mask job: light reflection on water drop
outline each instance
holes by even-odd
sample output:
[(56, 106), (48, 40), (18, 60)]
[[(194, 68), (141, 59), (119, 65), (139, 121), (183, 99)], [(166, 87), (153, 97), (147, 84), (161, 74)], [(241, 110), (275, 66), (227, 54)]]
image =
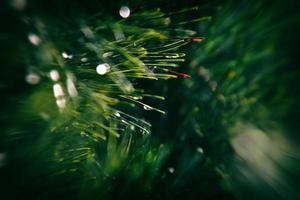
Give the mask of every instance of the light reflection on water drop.
[(178, 55), (174, 55), (170, 56), (167, 55), (164, 57), (169, 58), (178, 58), (179, 56)]
[(65, 53), (67, 52), (62, 52), (62, 57), (66, 59), (72, 59), (73, 57), (73, 55), (69, 54)]
[(41, 42), (41, 41), (40, 37), (35, 34), (31, 33), (28, 35), (29, 42), (30, 41), (33, 45), (38, 46)]
[(135, 100), (138, 100), (142, 98), (138, 97), (134, 96), (136, 97), (131, 97)]
[(113, 52), (106, 52), (105, 53), (104, 52), (102, 56), (104, 57), (102, 58), (107, 58), (113, 55)]
[(169, 173), (173, 174), (175, 171), (176, 170), (172, 167), (169, 167), (168, 169)]
[(201, 147), (197, 147), (196, 151), (197, 149), (197, 153), (198, 152), (202, 154), (204, 153), (203, 149)]
[(63, 58), (68, 58), (68, 54), (65, 52), (63, 52), (62, 55)]
[(129, 7), (125, 6), (122, 6), (119, 11), (120, 16), (123, 18), (128, 18), (130, 15), (130, 11)]
[(66, 99), (64, 98), (59, 98), (61, 99), (57, 99), (56, 102), (57, 106), (61, 109), (65, 108), (66, 104)]
[(87, 62), (88, 60), (88, 58), (84, 57), (82, 59), (81, 57), (81, 62)]
[(68, 92), (71, 97), (76, 97), (78, 94), (74, 81), (70, 78), (68, 78), (67, 81), (67, 88)]
[(57, 83), (53, 85), (53, 90), (55, 98), (56, 98), (64, 96), (63, 88), (62, 88), (61, 84)]
[(34, 85), (39, 83), (40, 81), (40, 76), (38, 74), (31, 72), (30, 73), (26, 75), (25, 79), (27, 83)]
[(110, 71), (110, 65), (106, 63), (102, 64), (100, 64), (96, 67), (96, 71), (99, 75), (103, 75)]
[(51, 70), (49, 74), (51, 79), (51, 80), (56, 81), (58, 81), (60, 78), (59, 72), (56, 70)]
[(153, 109), (149, 106), (145, 105), (142, 107), (146, 110), (151, 110)]

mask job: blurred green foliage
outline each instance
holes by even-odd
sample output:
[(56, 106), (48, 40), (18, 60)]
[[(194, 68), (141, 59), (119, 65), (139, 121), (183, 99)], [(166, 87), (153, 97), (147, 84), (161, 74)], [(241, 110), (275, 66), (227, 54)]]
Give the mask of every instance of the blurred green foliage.
[[(106, 2), (93, 0), (89, 2), (71, 1), (49, 1), (46, 6), (37, 1), (27, 1), (27, 8), (20, 13), (10, 1), (0, 2), (1, 26), (0, 30), (1, 58), (1, 112), (0, 157), (1, 195), (8, 199), (19, 199), (25, 196), (32, 199), (229, 199), (296, 199), (298, 195), (299, 175), (299, 93), (298, 79), (300, 74), (298, 57), (299, 39), (299, 2), (290, 0), (286, 1), (192, 1), (172, 3), (172, 1), (124, 1)], [(53, 81), (47, 79), (45, 74), (54, 67), (67, 81), (69, 71), (75, 74), (79, 97), (78, 101), (68, 97), (71, 103), (62, 114), (57, 108), (52, 91)], [(37, 64), (45, 71), (42, 84), (31, 86), (24, 82), (28, 67)], [(114, 70), (99, 80), (94, 68), (99, 60), (110, 64)], [(26, 38), (29, 32), (39, 32), (48, 43), (36, 49)], [(172, 69), (191, 75), (190, 79), (153, 80), (157, 78), (172, 78), (177, 76), (160, 70), (160, 65), (163, 70)], [(118, 12), (121, 5), (128, 5), (133, 14), (126, 20), (120, 18)], [(206, 37), (203, 43), (185, 46), (194, 35)], [(69, 61), (63, 61), (59, 53), (67, 49), (76, 56)], [(121, 29), (128, 37), (122, 41), (113, 41)], [(89, 67), (80, 66), (83, 56), (92, 60)], [(38, 29), (40, 17), (46, 22), (47, 28)], [(140, 66), (140, 60), (147, 65), (153, 74)], [(27, 27), (26, 22), (33, 19), (37, 25)], [(102, 55), (111, 52), (117, 56), (110, 58)], [(96, 38), (89, 38), (89, 33), (96, 34)], [(22, 14), (33, 18), (22, 18)], [(161, 115), (153, 110), (167, 114)]]

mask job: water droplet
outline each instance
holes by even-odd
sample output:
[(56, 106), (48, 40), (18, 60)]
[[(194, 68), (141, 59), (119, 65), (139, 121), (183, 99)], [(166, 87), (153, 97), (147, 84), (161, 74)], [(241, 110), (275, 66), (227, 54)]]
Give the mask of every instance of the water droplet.
[(120, 16), (123, 18), (128, 18), (130, 15), (130, 11), (129, 7), (125, 6), (122, 6), (119, 11)]
[(51, 79), (51, 80), (56, 81), (58, 81), (60, 78), (59, 72), (56, 70), (51, 70), (49, 74)]
[(28, 35), (29, 42), (30, 41), (33, 45), (38, 46), (41, 42), (41, 41), (40, 37), (35, 34), (31, 33)]
[(65, 52), (63, 52), (62, 55), (63, 58), (68, 58), (68, 54)]
[(152, 108), (150, 106), (146, 105), (145, 105), (142, 107), (146, 110), (152, 110)]
[(64, 98), (59, 98), (61, 99), (57, 99), (56, 102), (57, 106), (61, 109), (65, 108), (66, 104), (66, 99)]
[(197, 147), (196, 151), (202, 154), (204, 153), (203, 149), (201, 147)]
[(133, 124), (132, 126), (131, 124), (130, 129), (134, 131), (135, 130), (135, 126)]
[(82, 59), (81, 57), (81, 62), (87, 62), (88, 60), (88, 58), (84, 57)]
[(180, 56), (176, 55), (171, 55), (173, 56), (164, 56), (167, 58), (178, 58)]
[(115, 116), (120, 117), (121, 117), (120, 113), (118, 111), (117, 113), (116, 111)]
[(62, 52), (62, 57), (66, 59), (72, 59), (73, 57), (73, 55), (69, 54), (65, 53), (67, 52)]
[(34, 85), (39, 83), (40, 81), (40, 76), (38, 74), (31, 72), (27, 75), (26, 75), (25, 79), (27, 83)]
[(57, 83), (53, 85), (53, 89), (54, 95), (56, 98), (64, 96), (63, 88), (62, 88), (61, 84)]
[(172, 167), (169, 167), (168, 170), (172, 175), (175, 171), (176, 170)]
[(99, 75), (103, 75), (110, 71), (110, 65), (106, 63), (102, 64), (100, 64), (96, 67), (96, 71)]
[(69, 78), (67, 78), (67, 88), (68, 92), (71, 97), (76, 97), (78, 94), (76, 87), (74, 83), (73, 79)]
[(102, 58), (107, 58), (113, 55), (113, 52), (106, 52), (105, 53), (104, 52), (102, 56), (104, 57)]

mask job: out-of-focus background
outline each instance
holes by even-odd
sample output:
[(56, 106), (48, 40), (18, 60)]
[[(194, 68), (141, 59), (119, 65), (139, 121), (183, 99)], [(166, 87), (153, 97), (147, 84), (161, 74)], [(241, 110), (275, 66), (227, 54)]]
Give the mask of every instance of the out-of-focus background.
[[(166, 0), (142, 1), (67, 1), (4, 0), (0, 2), (0, 110), (0, 121), (1, 125), (0, 140), (0, 199), (21, 199), (25, 196), (34, 199), (72, 199), (95, 198), (118, 199), (122, 198), (169, 199), (299, 199), (300, 171), (299, 139), (300, 121), (300, 69), (298, 60), (300, 40), (300, 2), (295, 0), (255, 1), (176, 1)], [(49, 88), (46, 81), (41, 87), (32, 85), (43, 81), (39, 76), (27, 76), (39, 65), (44, 65), (47, 56), (33, 50), (33, 46), (38, 46), (41, 39), (31, 33), (37, 30), (48, 30), (43, 39), (49, 39), (58, 47), (72, 46), (74, 51), (80, 51), (81, 46), (72, 45), (72, 41), (79, 41), (77, 33), (81, 26), (72, 26), (72, 23), (101, 23), (96, 20), (85, 22), (91, 16), (101, 19), (105, 19), (107, 23), (123, 19), (119, 9), (123, 6), (130, 9), (129, 23), (143, 27), (148, 21), (135, 21), (134, 14), (158, 8), (171, 20), (168, 28), (156, 26), (152, 29), (164, 31), (179, 29), (195, 32), (194, 38), (203, 37), (204, 41), (200, 43), (191, 43), (179, 49), (186, 54), (185, 60), (177, 70), (190, 76), (189, 78), (138, 82), (139, 86), (153, 94), (164, 96), (164, 101), (148, 101), (166, 112), (165, 115), (145, 110), (134, 110), (136, 115), (152, 124), (151, 135), (146, 138), (135, 140), (136, 149), (128, 153), (131, 157), (124, 161), (116, 155), (123, 154), (123, 149), (105, 153), (122, 166), (118, 171), (109, 175), (113, 167), (107, 167), (106, 177), (91, 187), (89, 181), (81, 179), (84, 173), (75, 176), (67, 174), (56, 176), (53, 172), (63, 170), (58, 163), (54, 168), (47, 159), (50, 153), (42, 149), (52, 143), (63, 143), (66, 136), (55, 135), (51, 142), (46, 137), (36, 140), (37, 136), (53, 123), (42, 110), (51, 110), (53, 105), (50, 101), (53, 95), (51, 85), (48, 93), (40, 88)], [(91, 167), (87, 164), (82, 167), (84, 172), (98, 170), (95, 166)], [(68, 148), (76, 140), (65, 143), (64, 148)], [(126, 31), (135, 34), (135, 29), (128, 27)], [(46, 52), (53, 47), (44, 46)], [(110, 37), (110, 33), (103, 32), (104, 36)], [(38, 113), (44, 121), (33, 114)], [(101, 25), (97, 24), (100, 28), (96, 30), (101, 33)], [(33, 144), (39, 144), (36, 150)], [(43, 19), (42, 24), (36, 19)], [(173, 38), (173, 31), (168, 35)], [(189, 8), (189, 12), (182, 11)]]

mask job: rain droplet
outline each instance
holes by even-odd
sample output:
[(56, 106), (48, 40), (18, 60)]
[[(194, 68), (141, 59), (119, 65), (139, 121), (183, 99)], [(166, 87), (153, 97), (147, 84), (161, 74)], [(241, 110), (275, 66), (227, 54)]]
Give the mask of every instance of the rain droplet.
[(197, 147), (196, 151), (197, 149), (197, 153), (198, 152), (202, 154), (204, 153), (203, 149), (201, 147)]
[(70, 55), (65, 52), (62, 52), (62, 57), (66, 59), (72, 59), (73, 57), (74, 56), (70, 54)]
[(127, 123), (127, 121), (126, 121), (122, 119), (121, 122), (125, 123), (126, 125)]
[(125, 6), (122, 6), (119, 11), (120, 16), (123, 18), (128, 18), (130, 15), (130, 11), (129, 7)]
[(145, 105), (142, 107), (146, 110), (152, 110), (152, 108), (150, 106), (146, 105)]
[(100, 64), (96, 67), (96, 71), (99, 75), (103, 75), (110, 71), (110, 65), (106, 63), (102, 64)]
[(168, 170), (172, 175), (175, 171), (176, 170), (172, 167), (169, 167)]
[(33, 45), (38, 46), (41, 42), (41, 41), (40, 37), (35, 34), (31, 33), (28, 35), (29, 42), (30, 41)]
[(68, 54), (65, 52), (63, 52), (62, 55), (63, 58), (68, 58)]
[(56, 70), (51, 70), (49, 74), (51, 79), (51, 80), (56, 81), (58, 81), (60, 78), (59, 72)]
[(67, 79), (67, 88), (68, 92), (71, 97), (76, 97), (78, 94), (75, 84), (73, 80), (74, 79), (68, 78)]
[(173, 56), (164, 56), (167, 58), (178, 58), (180, 56), (176, 55), (171, 55)]
[(107, 58), (113, 55), (113, 52), (106, 52), (105, 53), (104, 52), (102, 56), (104, 57), (102, 58)]
[(66, 99), (64, 98), (59, 98), (61, 99), (57, 99), (56, 102), (57, 106), (61, 109), (65, 108), (66, 104)]
[(31, 72), (27, 75), (26, 75), (25, 79), (27, 83), (34, 85), (39, 83), (40, 81), (40, 76), (38, 74)]
[(82, 59), (81, 57), (81, 62), (87, 62), (88, 60), (88, 58), (84, 57)]
[(62, 88), (61, 84), (57, 83), (53, 85), (53, 89), (54, 95), (56, 98), (64, 96), (63, 88)]

